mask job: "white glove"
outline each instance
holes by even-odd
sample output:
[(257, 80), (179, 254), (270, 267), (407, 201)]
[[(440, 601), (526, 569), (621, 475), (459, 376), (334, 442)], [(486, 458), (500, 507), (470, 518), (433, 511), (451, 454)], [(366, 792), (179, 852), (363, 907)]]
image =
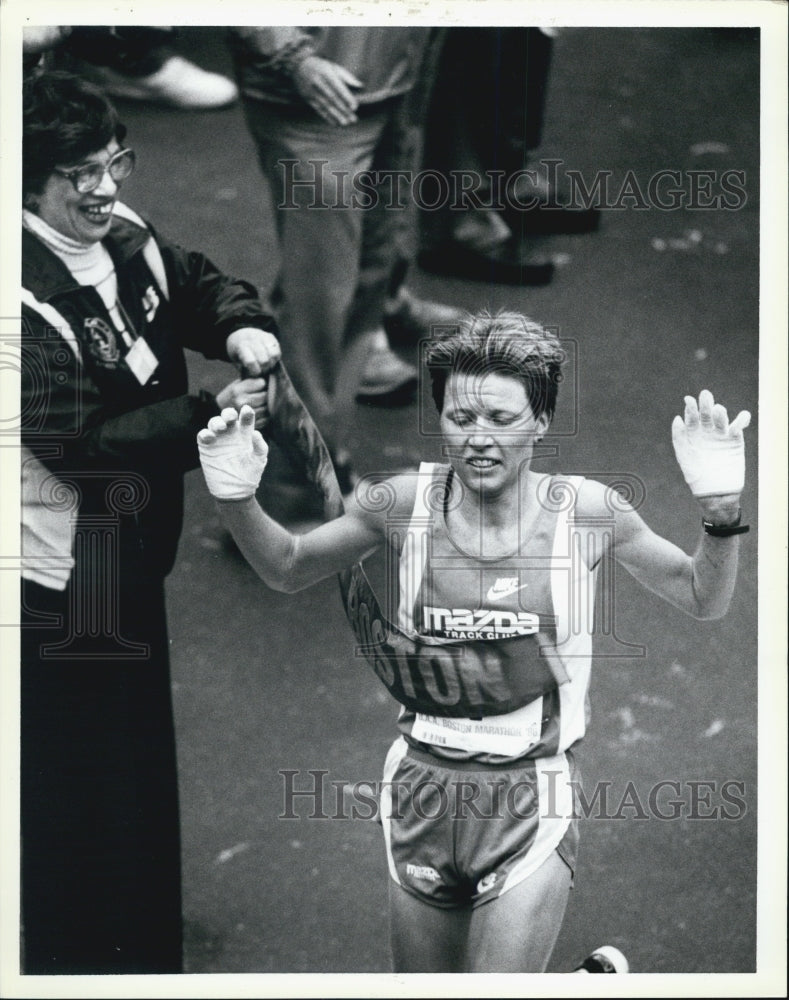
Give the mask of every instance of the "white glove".
[(744, 441), (742, 431), (750, 424), (751, 414), (742, 410), (730, 424), (726, 410), (721, 404), (715, 404), (712, 394), (707, 390), (702, 390), (698, 402), (691, 396), (686, 396), (684, 418), (676, 416), (672, 424), (672, 438), (676, 457), (686, 482), (695, 497), (741, 493), (744, 486), (745, 468)]
[(205, 480), (210, 493), (218, 500), (245, 500), (255, 495), (263, 472), (267, 463), (268, 447), (260, 432), (254, 428), (255, 414), (252, 408), (245, 404), (239, 413), (232, 407), (223, 409), (220, 416), (211, 417), (206, 428), (198, 433), (197, 440), (201, 464)]

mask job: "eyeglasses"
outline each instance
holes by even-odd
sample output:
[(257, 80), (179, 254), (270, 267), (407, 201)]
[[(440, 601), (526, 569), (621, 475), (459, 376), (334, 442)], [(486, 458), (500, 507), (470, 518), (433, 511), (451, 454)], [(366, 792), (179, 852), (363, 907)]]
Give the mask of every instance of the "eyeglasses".
[(91, 192), (100, 185), (106, 172), (118, 184), (129, 177), (134, 170), (136, 159), (134, 151), (130, 148), (120, 150), (114, 154), (106, 164), (94, 163), (70, 170), (55, 168), (55, 172), (69, 180), (78, 194), (85, 194)]

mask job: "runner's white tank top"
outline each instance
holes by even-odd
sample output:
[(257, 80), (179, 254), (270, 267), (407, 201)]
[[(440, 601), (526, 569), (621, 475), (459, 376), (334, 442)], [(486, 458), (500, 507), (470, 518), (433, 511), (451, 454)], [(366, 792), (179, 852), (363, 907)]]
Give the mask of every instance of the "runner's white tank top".
[(434, 490), (417, 490), (417, 496), (400, 555), (398, 625), (403, 632), (431, 643), (459, 645), (473, 639), (490, 654), (479, 659), (477, 683), (483, 689), (507, 683), (506, 673), (496, 669), (505, 646), (518, 651), (518, 669), (542, 676), (549, 670), (556, 680), (541, 696), (512, 712), (475, 719), (429, 715), (402, 708), (398, 727), (408, 742), (439, 757), (492, 763), (560, 755), (583, 737), (588, 719), (588, 694), (591, 666), (595, 573), (585, 562), (585, 531), (575, 522), (575, 503), (581, 477), (545, 476), (538, 489), (539, 513), (527, 536), (522, 537), (516, 551), (496, 558), (481, 558), (463, 551), (449, 535), (445, 507), (427, 500), (438, 495), (449, 496), (450, 466), (422, 463), (419, 479), (430, 476)]

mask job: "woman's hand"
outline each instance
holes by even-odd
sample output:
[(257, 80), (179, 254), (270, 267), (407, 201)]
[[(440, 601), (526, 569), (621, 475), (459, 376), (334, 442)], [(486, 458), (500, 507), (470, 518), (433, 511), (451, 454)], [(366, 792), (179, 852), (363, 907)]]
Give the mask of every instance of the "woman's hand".
[(227, 337), (226, 349), (229, 360), (235, 364), (244, 375), (259, 376), (268, 372), (280, 361), (281, 349), (277, 339), (273, 334), (258, 328), (250, 327), (236, 330)]
[(739, 506), (739, 497), (744, 486), (745, 462), (743, 431), (750, 423), (751, 414), (742, 410), (730, 424), (725, 407), (715, 403), (711, 392), (702, 389), (697, 402), (692, 396), (686, 396), (684, 417), (675, 416), (672, 426), (672, 436), (675, 453), (684, 477), (692, 492), (702, 506), (706, 519), (727, 522), (736, 519)]
[(223, 409), (221, 415), (210, 418), (207, 428), (198, 433), (197, 438), (200, 461), (209, 491), (216, 499), (227, 501), (245, 500), (254, 497), (267, 462), (268, 447), (259, 431), (254, 428), (255, 415), (251, 407), (243, 406), (240, 414), (232, 407)]
[(315, 55), (310, 55), (297, 64), (292, 74), (293, 83), (300, 95), (316, 112), (320, 117), (331, 124), (344, 126), (355, 122), (358, 99), (350, 88), (360, 88), (364, 84), (341, 65)]
[(265, 425), (269, 417), (267, 381), (265, 378), (243, 378), (234, 380), (216, 394), (216, 401), (221, 411), (230, 408), (240, 411), (243, 406), (251, 407), (254, 412), (254, 425), (259, 428)]

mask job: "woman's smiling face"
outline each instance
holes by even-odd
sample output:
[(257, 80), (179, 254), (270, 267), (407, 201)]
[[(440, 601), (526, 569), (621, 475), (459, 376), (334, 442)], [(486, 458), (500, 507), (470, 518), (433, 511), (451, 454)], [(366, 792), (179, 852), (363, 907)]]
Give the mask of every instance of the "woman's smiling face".
[[(37, 199), (36, 214), (45, 222), (62, 235), (83, 244), (89, 245), (98, 242), (106, 236), (110, 228), (113, 208), (119, 192), (119, 185), (106, 171), (96, 189), (84, 194), (76, 191), (71, 181), (60, 173), (52, 172), (41, 194)], [(70, 170), (96, 163), (106, 165), (121, 148), (117, 140), (112, 139), (105, 147), (84, 157), (77, 164), (69, 164), (60, 169)]]
[(549, 422), (547, 416), (534, 417), (524, 384), (512, 376), (494, 373), (456, 373), (448, 377), (440, 422), (443, 438), (451, 463), (464, 486), (476, 492), (495, 494), (517, 486), (521, 471), (529, 466), (535, 440), (546, 432)]

